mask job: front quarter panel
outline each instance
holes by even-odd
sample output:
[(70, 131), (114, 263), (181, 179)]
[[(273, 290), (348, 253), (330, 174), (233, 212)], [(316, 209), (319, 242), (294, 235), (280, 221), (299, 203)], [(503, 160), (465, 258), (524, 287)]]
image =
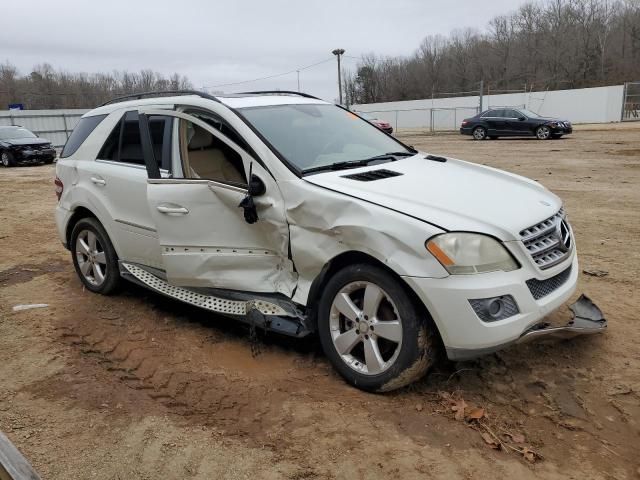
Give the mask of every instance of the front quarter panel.
[(279, 183), (286, 201), (286, 214), (290, 227), (292, 258), (299, 276), (298, 286), (293, 300), (299, 303), (307, 304), (311, 284), (329, 261), (344, 252), (353, 251), (368, 254), (386, 265), (399, 275), (438, 278), (445, 278), (449, 274), (425, 248), (425, 240), (443, 231), (424, 222), (386, 208), (314, 185), (302, 179)]

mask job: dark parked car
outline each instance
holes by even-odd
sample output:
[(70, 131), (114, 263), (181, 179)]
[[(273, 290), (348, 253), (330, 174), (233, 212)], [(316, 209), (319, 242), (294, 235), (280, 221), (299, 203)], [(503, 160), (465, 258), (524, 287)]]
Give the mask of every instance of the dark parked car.
[(56, 156), (56, 152), (50, 141), (39, 137), (24, 127), (16, 126), (0, 126), (0, 161), (4, 167), (11, 167), (21, 163), (38, 163), (42, 162), (52, 164)]
[(471, 118), (463, 119), (460, 129), (460, 134), (472, 135), (475, 140), (493, 139), (503, 136), (535, 136), (542, 141), (553, 138), (559, 138), (563, 135), (572, 133), (572, 126), (569, 121), (539, 116), (535, 113), (525, 109), (505, 108), (498, 108), (485, 111)]
[(381, 130), (389, 134), (393, 134), (393, 128), (388, 122), (378, 119), (371, 115), (365, 112), (357, 112), (358, 115), (374, 125)]

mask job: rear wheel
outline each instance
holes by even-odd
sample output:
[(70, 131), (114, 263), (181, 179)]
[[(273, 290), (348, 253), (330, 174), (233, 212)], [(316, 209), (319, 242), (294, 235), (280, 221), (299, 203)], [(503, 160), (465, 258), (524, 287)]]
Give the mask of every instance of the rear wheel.
[(15, 160), (13, 156), (10, 152), (3, 152), (0, 156), (0, 160), (2, 164), (5, 168), (7, 168), (15, 166)]
[(94, 218), (83, 218), (77, 222), (72, 231), (70, 245), (74, 266), (79, 277), (85, 287), (93, 292), (107, 295), (113, 292), (118, 287), (120, 280), (117, 255), (113, 246), (103, 226)]
[(481, 126), (477, 126), (473, 131), (472, 134), (474, 139), (477, 140), (484, 140), (487, 136), (487, 132), (485, 128)]
[(536, 130), (536, 137), (540, 140), (547, 140), (551, 138), (551, 131), (549, 127), (545, 125), (540, 125)]
[(365, 264), (348, 266), (335, 274), (327, 284), (320, 301), (318, 315), (318, 330), (323, 349), (336, 370), (352, 385), (367, 391), (387, 391), (402, 387), (423, 376), (435, 358), (432, 336), (424, 316), (397, 280), (380, 268)]

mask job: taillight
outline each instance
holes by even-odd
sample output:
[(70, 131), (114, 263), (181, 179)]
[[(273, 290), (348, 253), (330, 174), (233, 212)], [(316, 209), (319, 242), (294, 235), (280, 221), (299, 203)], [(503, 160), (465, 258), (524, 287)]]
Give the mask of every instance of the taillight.
[(64, 186), (61, 180), (56, 176), (54, 180), (55, 187), (55, 191), (58, 201), (59, 201), (63, 192)]
[(469, 121), (463, 120), (461, 124), (461, 126), (464, 126), (468, 124), (468, 122)]

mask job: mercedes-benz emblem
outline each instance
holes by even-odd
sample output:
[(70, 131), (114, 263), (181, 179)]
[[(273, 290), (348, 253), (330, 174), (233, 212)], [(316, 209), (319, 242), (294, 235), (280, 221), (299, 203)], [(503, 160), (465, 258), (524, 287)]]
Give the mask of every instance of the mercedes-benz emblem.
[(565, 252), (569, 251), (571, 247), (571, 234), (570, 229), (567, 223), (563, 218), (556, 224), (556, 236), (559, 241), (558, 247)]

